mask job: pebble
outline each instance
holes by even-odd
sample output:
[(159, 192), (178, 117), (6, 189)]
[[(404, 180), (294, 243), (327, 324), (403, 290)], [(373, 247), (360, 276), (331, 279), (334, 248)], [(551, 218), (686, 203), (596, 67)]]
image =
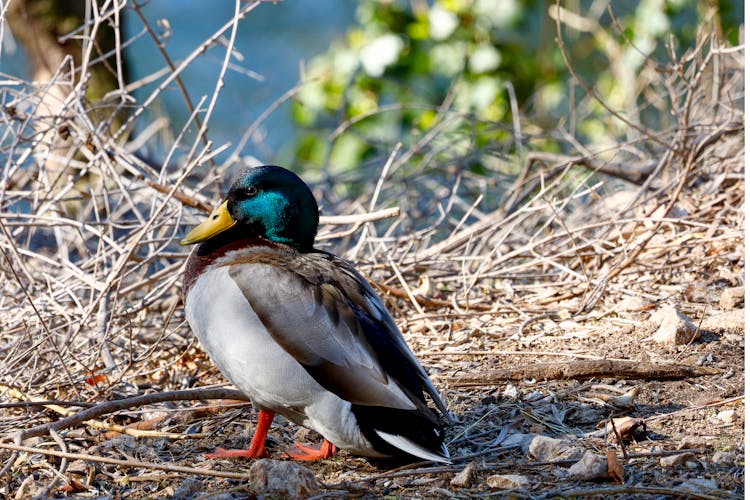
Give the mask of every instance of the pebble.
[(652, 315), (651, 321), (659, 324), (658, 330), (653, 334), (652, 339), (657, 342), (672, 345), (686, 345), (699, 338), (700, 335), (696, 327), (685, 314), (679, 311), (673, 306), (666, 304)]
[(662, 467), (672, 467), (683, 464), (688, 461), (694, 459), (695, 457), (693, 453), (681, 453), (683, 454), (678, 454), (664, 457), (660, 458), (659, 462)]
[(581, 459), (567, 470), (571, 477), (577, 480), (590, 481), (598, 479), (608, 478), (608, 466), (606, 457), (599, 455), (587, 450)]
[(582, 448), (572, 445), (568, 442), (546, 436), (537, 435), (530, 441), (528, 451), (529, 456), (538, 461), (544, 462), (560, 460), (580, 460), (584, 454)]
[(734, 464), (734, 454), (730, 452), (724, 451), (716, 451), (711, 458), (711, 462), (718, 465), (725, 466), (730, 466)]
[(724, 410), (720, 412), (715, 417), (725, 423), (729, 424), (734, 422), (739, 418), (737, 413), (734, 409)]
[(686, 436), (679, 442), (676, 448), (678, 450), (688, 449), (695, 448), (703, 448), (706, 444), (705, 439), (701, 437), (697, 436)]
[(719, 301), (720, 307), (725, 310), (729, 310), (734, 308), (744, 302), (744, 287), (731, 287), (733, 288), (728, 288), (722, 291)]
[(476, 462), (472, 461), (459, 473), (449, 482), (451, 486), (464, 488), (468, 487), (471, 483), (477, 470), (477, 466)]
[(253, 462), (247, 472), (251, 477), (249, 481), (250, 485), (253, 489), (271, 497), (288, 498), (303, 498), (318, 494), (321, 490), (320, 485), (314, 473), (305, 467), (294, 462), (266, 459), (261, 459)]
[(492, 475), (487, 478), (486, 482), (489, 487), (493, 489), (528, 489), (531, 484), (530, 480), (525, 476), (517, 474), (507, 474), (505, 475)]

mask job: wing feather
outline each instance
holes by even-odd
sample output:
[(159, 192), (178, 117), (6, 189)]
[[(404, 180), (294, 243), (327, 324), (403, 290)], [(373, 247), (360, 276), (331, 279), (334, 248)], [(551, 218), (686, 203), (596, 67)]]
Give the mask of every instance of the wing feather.
[[(425, 405), (423, 391), (427, 393), (443, 414), (450, 420), (451, 416), (429, 377), (409, 348), (390, 314), (376, 292), (349, 263), (329, 253), (318, 251), (312, 253), (253, 251), (226, 260), (231, 265), (230, 274), (238, 285), (253, 309), (277, 342), (298, 361), (322, 386), (354, 404), (412, 410)], [(258, 287), (255, 283), (274, 283), (273, 287)]]
[[(296, 272), (268, 264), (255, 263), (231, 267), (230, 274), (272, 337), (288, 352), (324, 387), (352, 403), (412, 410), (416, 407), (409, 397), (385, 371), (368, 345), (355, 314), (345, 301), (339, 289), (328, 283), (320, 283), (315, 287)], [(273, 287), (263, 288), (252, 285), (258, 282), (274, 283)]]

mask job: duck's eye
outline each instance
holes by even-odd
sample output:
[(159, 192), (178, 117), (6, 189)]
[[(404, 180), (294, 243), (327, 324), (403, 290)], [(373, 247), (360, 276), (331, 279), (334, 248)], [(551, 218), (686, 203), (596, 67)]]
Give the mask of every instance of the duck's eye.
[(258, 192), (258, 191), (257, 187), (253, 186), (251, 186), (247, 188), (246, 187), (245, 194), (247, 197), (251, 197), (255, 196)]

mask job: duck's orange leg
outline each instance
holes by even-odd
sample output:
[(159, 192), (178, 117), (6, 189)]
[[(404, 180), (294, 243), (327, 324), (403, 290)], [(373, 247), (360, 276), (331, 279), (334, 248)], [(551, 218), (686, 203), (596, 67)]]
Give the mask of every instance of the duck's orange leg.
[(260, 410), (258, 416), (258, 421), (250, 446), (247, 450), (215, 448), (214, 453), (206, 454), (206, 458), (230, 458), (234, 457), (251, 458), (260, 458), (266, 455), (265, 448), (266, 437), (274, 417), (274, 411)]
[(315, 447), (303, 445), (299, 443), (296, 443), (285, 451), (285, 455), (296, 460), (309, 460), (307, 461), (331, 458), (336, 454), (337, 450), (335, 445), (324, 439), (320, 446)]

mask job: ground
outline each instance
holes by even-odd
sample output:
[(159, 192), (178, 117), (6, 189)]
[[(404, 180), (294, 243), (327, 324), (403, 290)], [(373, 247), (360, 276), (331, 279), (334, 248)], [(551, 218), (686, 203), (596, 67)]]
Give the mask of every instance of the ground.
[[(490, 313), (466, 316), (485, 325), (485, 330), (471, 328), (455, 319), (456, 333), (436, 340), (423, 321), (400, 319), (407, 339), (439, 387), (457, 420), (446, 432), (454, 465), (369, 460), (343, 452), (331, 459), (301, 464), (283, 460), (283, 450), (295, 440), (314, 443), (320, 437), (278, 417), (268, 439), (269, 458), (257, 461), (204, 458), (215, 446), (246, 448), (257, 416), (246, 404), (237, 409), (224, 403), (174, 404), (169, 408), (117, 417), (114, 422), (153, 421), (158, 430), (206, 436), (189, 440), (137, 437), (87, 430), (68, 432), (65, 437), (71, 451), (131, 462), (130, 468), (72, 459), (65, 476), (77, 487), (68, 491), (80, 498), (104, 495), (126, 498), (251, 498), (257, 495), (336, 496), (470, 497), (496, 495), (535, 498), (579, 496), (665, 498), (678, 494), (687, 498), (742, 498), (744, 491), (744, 310), (734, 308), (744, 300), (723, 281), (701, 289), (706, 300), (732, 295), (724, 311), (718, 304), (677, 301), (678, 307), (703, 328), (688, 345), (661, 344), (652, 338), (659, 324), (653, 321), (655, 307), (643, 301), (636, 311), (632, 301), (582, 320), (542, 315), (521, 329), (518, 323), (499, 326)], [(581, 369), (582, 380), (535, 380), (517, 376), (528, 370), (562, 362), (575, 372), (584, 362), (603, 359), (707, 369), (710, 374), (655, 381), (645, 371), (640, 378), (622, 378), (618, 374), (584, 377), (591, 366)], [(152, 374), (153, 380), (222, 380), (200, 348), (193, 342), (176, 363)], [(18, 491), (34, 494), (48, 482), (47, 467), (60, 463), (34, 454), (21, 456), (14, 469), (26, 478)], [(594, 461), (572, 476), (571, 469), (586, 451), (603, 458), (611, 449), (622, 468), (620, 475)], [(605, 440), (601, 423), (622, 417), (633, 418), (634, 429), (622, 429), (622, 443), (610, 432)], [(188, 467), (185, 471), (156, 471), (141, 463)], [(224, 472), (237, 473), (238, 479), (213, 476)], [(33, 438), (27, 444), (43, 446), (44, 440)], [(616, 402), (606, 397), (631, 395)]]
[[(306, 465), (324, 485), (320, 494), (335, 496), (352, 494), (395, 495), (408, 497), (471, 496), (499, 493), (534, 498), (577, 494), (611, 496), (620, 491), (622, 497), (667, 497), (664, 487), (687, 497), (704, 498), (742, 497), (744, 489), (744, 328), (735, 323), (702, 335), (688, 346), (664, 346), (648, 339), (654, 331), (647, 311), (636, 313), (617, 313), (618, 321), (599, 321), (591, 328), (560, 330), (527, 343), (516, 339), (497, 341), (491, 350), (478, 341), (447, 343), (438, 357), (431, 351), (417, 351), (433, 375), (459, 421), (447, 430), (447, 440), (456, 464), (447, 466), (376, 463), (344, 453), (333, 459)], [(487, 374), (499, 368), (551, 362), (607, 358), (716, 368), (718, 374), (672, 380), (622, 379), (615, 375), (582, 381), (536, 380), (490, 383), (477, 387), (457, 387), (450, 381), (462, 373)], [(606, 476), (585, 480), (569, 476), (569, 470), (584, 449), (604, 457), (611, 448), (624, 468), (622, 487)], [(246, 447), (253, 424), (252, 412), (245, 411), (231, 424), (222, 428), (221, 438), (188, 445), (184, 452), (193, 457), (196, 450), (210, 451), (213, 445)], [(637, 431), (620, 446), (611, 434), (607, 442), (597, 430), (606, 419), (626, 416), (643, 421)], [(280, 421), (271, 436), (270, 456), (279, 460), (285, 446), (294, 440), (297, 427)], [(529, 453), (527, 437), (532, 434), (554, 437), (562, 447), (540, 457)], [(596, 395), (623, 393), (635, 388), (640, 390), (631, 407), (604, 404)], [(199, 461), (199, 465), (240, 472), (247, 469), (247, 463), (224, 460)], [(511, 491), (507, 485), (493, 488), (494, 477), (511, 474), (520, 475), (528, 482)], [(241, 482), (204, 478), (201, 490), (227, 491)], [(456, 485), (455, 478), (472, 462), (478, 465), (473, 476)], [(316, 441), (314, 435), (303, 435), (303, 440)], [(226, 413), (213, 417), (222, 422)], [(612, 327), (619, 322), (627, 328)], [(573, 452), (573, 460), (563, 456)]]

